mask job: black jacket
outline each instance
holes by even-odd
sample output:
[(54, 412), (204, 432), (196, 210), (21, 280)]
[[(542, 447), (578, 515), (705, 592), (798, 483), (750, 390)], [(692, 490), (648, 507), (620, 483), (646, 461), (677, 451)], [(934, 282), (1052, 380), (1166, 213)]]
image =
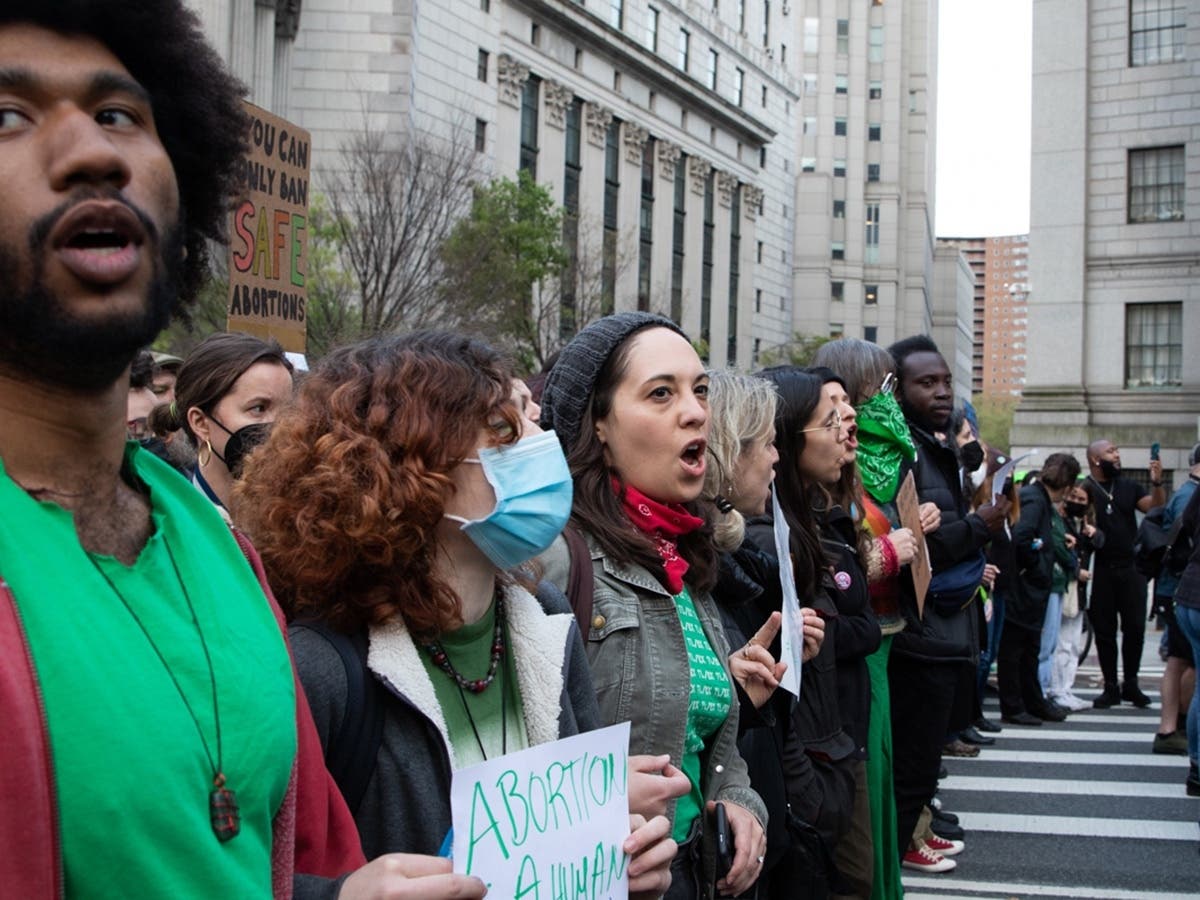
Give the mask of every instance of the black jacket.
[[(1015, 591), (1009, 599), (1005, 612), (1006, 620), (1022, 628), (1040, 630), (1043, 625), (1048, 597), (1051, 591), (1054, 560), (1054, 552), (1051, 501), (1044, 487), (1039, 483), (1023, 486), (1020, 492), (1020, 517), (1013, 531), (1013, 546), (1018, 568)], [(1035, 541), (1040, 541), (1040, 546), (1034, 547)]]

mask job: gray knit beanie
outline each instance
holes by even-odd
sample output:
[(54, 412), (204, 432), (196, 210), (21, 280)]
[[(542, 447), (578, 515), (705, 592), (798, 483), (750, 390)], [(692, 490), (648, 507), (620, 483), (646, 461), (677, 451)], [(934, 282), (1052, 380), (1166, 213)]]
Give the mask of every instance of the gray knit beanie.
[(652, 326), (668, 328), (686, 338), (684, 332), (671, 320), (658, 315), (642, 312), (625, 312), (607, 316), (593, 322), (577, 334), (563, 349), (547, 379), (541, 403), (542, 412), (539, 424), (544, 428), (554, 430), (565, 452), (569, 454), (578, 439), (584, 411), (592, 401), (592, 394), (597, 378), (612, 353), (634, 332)]

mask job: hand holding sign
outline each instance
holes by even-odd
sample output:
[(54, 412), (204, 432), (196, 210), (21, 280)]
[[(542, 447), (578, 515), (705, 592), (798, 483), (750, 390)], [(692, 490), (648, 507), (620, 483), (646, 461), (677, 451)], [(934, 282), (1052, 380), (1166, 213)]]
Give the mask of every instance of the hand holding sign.
[(339, 900), (457, 900), (478, 900), (488, 893), (483, 881), (478, 878), (452, 873), (450, 859), (410, 854), (393, 853), (381, 856), (346, 877), (337, 895)]
[(788, 667), (778, 682), (782, 688), (798, 698), (800, 693), (804, 643), (804, 622), (800, 607), (791, 564), (790, 541), (790, 531), (774, 490), (771, 497), (776, 555), (779, 563), (782, 598), (781, 659)]

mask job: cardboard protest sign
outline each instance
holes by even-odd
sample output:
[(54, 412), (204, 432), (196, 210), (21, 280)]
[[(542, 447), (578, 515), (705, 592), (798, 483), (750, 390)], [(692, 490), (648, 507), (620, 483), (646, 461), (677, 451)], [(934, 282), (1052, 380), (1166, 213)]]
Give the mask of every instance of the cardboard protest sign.
[(775, 492), (772, 490), (772, 505), (775, 547), (777, 557), (780, 561), (780, 577), (782, 594), (781, 659), (789, 665), (780, 681), (780, 687), (797, 697), (800, 697), (803, 641), (803, 619), (796, 589), (791, 561), (790, 542), (790, 532)]
[(264, 338), (275, 337), (286, 350), (303, 354), (306, 344), (306, 285), (308, 230), (308, 190), (311, 140), (308, 132), (246, 101), (243, 106), (250, 118), (249, 149), (246, 159), (246, 193), (231, 215), (227, 330), (245, 332)]
[(489, 888), (489, 896), (531, 900), (581, 896), (622, 900), (628, 897), (627, 858), (621, 846), (629, 833), (628, 802), (628, 751), (630, 724), (626, 722), (509, 754), (454, 772), (451, 789), (454, 872), (480, 877)]
[(897, 493), (896, 500), (897, 509), (902, 526), (908, 528), (913, 534), (916, 540), (916, 552), (910, 567), (915, 590), (918, 615), (923, 617), (924, 603), (932, 575), (927, 545), (920, 521), (919, 506), (913, 473), (910, 471), (906, 476)]

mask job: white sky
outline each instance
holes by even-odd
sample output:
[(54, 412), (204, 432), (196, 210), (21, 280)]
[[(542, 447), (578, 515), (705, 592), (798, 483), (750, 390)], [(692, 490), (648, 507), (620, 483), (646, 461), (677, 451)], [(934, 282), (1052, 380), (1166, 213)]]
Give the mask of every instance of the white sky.
[(935, 233), (939, 236), (992, 236), (1027, 233), (1029, 229), (1032, 0), (938, 0), (938, 43), (936, 181)]

